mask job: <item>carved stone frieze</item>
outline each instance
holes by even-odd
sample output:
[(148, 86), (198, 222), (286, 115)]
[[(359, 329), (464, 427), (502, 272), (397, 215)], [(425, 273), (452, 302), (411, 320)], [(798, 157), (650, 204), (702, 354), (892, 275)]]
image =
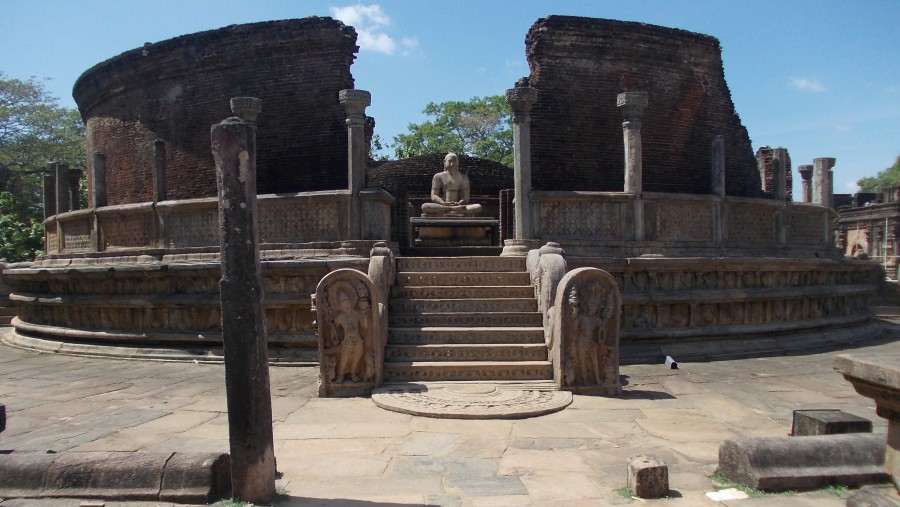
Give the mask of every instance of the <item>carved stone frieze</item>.
[(536, 233), (544, 236), (577, 237), (588, 237), (598, 240), (616, 240), (621, 239), (620, 221), (621, 203), (615, 202), (553, 201), (541, 201), (538, 206), (539, 220), (539, 229)]
[(89, 219), (82, 219), (64, 223), (63, 227), (64, 237), (64, 251), (73, 253), (78, 252), (86, 252), (92, 250), (91, 231), (91, 225)]
[(736, 239), (743, 241), (775, 242), (775, 214), (774, 208), (743, 205), (733, 205), (729, 211), (728, 232)]
[(150, 241), (153, 236), (153, 216), (149, 213), (136, 213), (107, 215), (100, 215), (99, 220), (100, 232), (104, 250), (131, 248), (146, 248), (150, 246)]
[(294, 200), (264, 200), (260, 202), (259, 225), (261, 243), (291, 243), (302, 237), (304, 241), (326, 241), (336, 239), (339, 235), (339, 203), (335, 201), (310, 202)]
[(656, 239), (667, 241), (713, 241), (713, 210), (711, 205), (707, 203), (673, 202), (663, 202), (657, 203), (656, 228)]
[(323, 277), (316, 288), (313, 310), (316, 316), (320, 363), (319, 396), (348, 396), (368, 394), (375, 387), (379, 386), (382, 380), (384, 344), (381, 314), (385, 311), (378, 292), (368, 276), (355, 269), (337, 269)]
[(216, 207), (210, 208), (193, 209), (168, 213), (165, 218), (166, 228), (166, 243), (169, 248), (215, 246), (219, 245), (218, 230), (218, 215)]

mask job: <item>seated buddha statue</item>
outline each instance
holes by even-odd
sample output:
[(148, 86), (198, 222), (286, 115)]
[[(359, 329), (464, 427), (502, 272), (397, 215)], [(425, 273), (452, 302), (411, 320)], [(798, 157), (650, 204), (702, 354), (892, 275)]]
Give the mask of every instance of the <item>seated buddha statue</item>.
[(481, 214), (483, 207), (479, 204), (469, 204), (470, 190), (470, 183), (466, 174), (460, 172), (458, 156), (451, 152), (444, 157), (444, 170), (434, 175), (432, 180), (431, 197), (432, 202), (423, 204), (421, 208), (423, 217), (455, 216), (476, 216)]

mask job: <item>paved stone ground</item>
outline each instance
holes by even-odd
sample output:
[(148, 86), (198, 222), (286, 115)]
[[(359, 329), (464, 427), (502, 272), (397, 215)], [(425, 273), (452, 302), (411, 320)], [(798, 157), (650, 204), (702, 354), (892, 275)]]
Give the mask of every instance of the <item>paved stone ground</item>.
[[(873, 402), (856, 394), (830, 364), (836, 352), (704, 363), (680, 363), (677, 371), (658, 365), (623, 366), (621, 371), (627, 382), (622, 398), (578, 396), (565, 411), (531, 419), (486, 421), (431, 419), (381, 410), (368, 399), (317, 399), (315, 368), (271, 368), (277, 458), (282, 492), (278, 506), (539, 506), (552, 505), (577, 506), (642, 504), (615, 492), (626, 484), (626, 460), (641, 453), (660, 455), (668, 465), (674, 498), (646, 502), (663, 505), (794, 506), (841, 506), (845, 500), (832, 494), (817, 492), (717, 503), (703, 496), (714, 488), (709, 476), (716, 467), (718, 446), (723, 439), (738, 436), (775, 436), (789, 433), (793, 409), (837, 408), (873, 420), (876, 432), (885, 433), (885, 421), (875, 415)], [(8, 406), (8, 429), (0, 435), (0, 449), (72, 451), (228, 451), (224, 372), (221, 365), (145, 362), (38, 354), (0, 346), (0, 400)], [(886, 316), (885, 337), (848, 351), (871, 352), (900, 352), (900, 318)], [(7, 501), (0, 506), (78, 506), (80, 501)]]

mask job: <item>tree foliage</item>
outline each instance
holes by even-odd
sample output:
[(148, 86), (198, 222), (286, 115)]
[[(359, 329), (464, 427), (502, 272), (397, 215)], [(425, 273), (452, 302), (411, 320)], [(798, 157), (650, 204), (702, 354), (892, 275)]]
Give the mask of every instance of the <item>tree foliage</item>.
[(857, 184), (862, 192), (878, 192), (880, 189), (900, 185), (900, 154), (891, 166), (879, 172), (874, 176), (858, 179)]
[(78, 111), (59, 106), (58, 99), (49, 94), (42, 83), (34, 78), (26, 80), (10, 79), (0, 71), (0, 243), (0, 257), (8, 261), (27, 260), (41, 247), (39, 242), (35, 247), (35, 238), (41, 238), (43, 233), (41, 225), (43, 212), (41, 193), (41, 175), (50, 160), (65, 161), (72, 168), (84, 168), (84, 127)]
[(496, 161), (512, 167), (513, 163), (512, 114), (509, 105), (501, 95), (483, 97), (474, 97), (467, 102), (457, 101), (450, 101), (437, 104), (429, 103), (422, 112), (435, 119), (418, 124), (408, 124), (408, 134), (399, 134), (393, 138), (396, 158), (406, 158), (431, 153), (453, 152)]

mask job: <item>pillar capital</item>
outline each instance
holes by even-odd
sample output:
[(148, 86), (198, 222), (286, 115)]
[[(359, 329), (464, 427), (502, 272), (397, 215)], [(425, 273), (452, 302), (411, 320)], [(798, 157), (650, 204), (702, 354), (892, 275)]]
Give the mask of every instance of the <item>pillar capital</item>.
[(648, 96), (647, 92), (624, 92), (617, 95), (617, 107), (622, 109), (623, 117), (627, 119), (640, 118), (648, 104)]
[(347, 125), (364, 125), (365, 117), (365, 110), (371, 103), (371, 95), (369, 91), (354, 89), (345, 89), (339, 91), (339, 101), (344, 107), (347, 114)]
[(529, 115), (532, 105), (536, 102), (538, 93), (537, 89), (531, 87), (524, 84), (520, 87), (518, 82), (516, 87), (506, 90), (505, 95), (505, 100), (509, 103), (513, 113), (513, 119), (514, 123), (525, 123), (531, 120)]
[(232, 112), (241, 119), (250, 123), (256, 123), (258, 115), (262, 110), (262, 100), (255, 97), (235, 97), (230, 99), (230, 104)]
[(796, 168), (804, 181), (808, 181), (812, 177), (813, 171), (813, 165), (800, 165)]

